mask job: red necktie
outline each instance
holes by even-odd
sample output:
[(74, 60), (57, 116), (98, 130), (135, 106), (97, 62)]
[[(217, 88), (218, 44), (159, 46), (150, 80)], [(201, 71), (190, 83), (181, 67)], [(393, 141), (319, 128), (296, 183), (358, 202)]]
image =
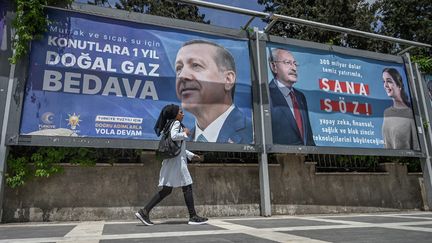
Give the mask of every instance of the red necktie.
[(301, 113), (300, 112), (298, 103), (294, 94), (294, 91), (291, 91), (289, 94), (291, 98), (293, 106), (294, 114), (298, 129), (299, 129), (300, 133), (300, 134), (303, 140), (304, 133), (303, 129)]

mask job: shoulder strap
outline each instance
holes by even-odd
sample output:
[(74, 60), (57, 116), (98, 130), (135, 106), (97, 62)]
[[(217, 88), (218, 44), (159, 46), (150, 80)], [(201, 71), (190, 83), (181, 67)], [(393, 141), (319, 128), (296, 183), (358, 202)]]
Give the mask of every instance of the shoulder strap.
[[(170, 132), (172, 128), (172, 127), (176, 121), (177, 120), (172, 120), (174, 121), (170, 122), (170, 124), (168, 128), (168, 129), (165, 130), (164, 128), (164, 134), (168, 134), (167, 135), (171, 136)], [(178, 129), (178, 133), (179, 131), (180, 133), (181, 127), (183, 127), (183, 125), (180, 121), (180, 125)], [(174, 143), (177, 144), (178, 144), (178, 142), (173, 140)], [(182, 144), (183, 140), (182, 141), (181, 139), (180, 144)], [(166, 128), (168, 125), (167, 123)]]
[[(173, 128), (172, 127), (176, 121), (177, 120), (173, 120), (170, 124), (169, 129), (166, 130), (166, 132), (171, 132), (169, 131)], [(180, 132), (181, 128), (185, 126), (180, 122), (180, 125), (178, 129), (178, 132)]]
[(170, 133), (171, 127), (172, 129), (173, 123), (176, 121), (172, 120), (169, 120), (165, 125), (165, 127), (163, 129), (163, 133), (165, 134)]

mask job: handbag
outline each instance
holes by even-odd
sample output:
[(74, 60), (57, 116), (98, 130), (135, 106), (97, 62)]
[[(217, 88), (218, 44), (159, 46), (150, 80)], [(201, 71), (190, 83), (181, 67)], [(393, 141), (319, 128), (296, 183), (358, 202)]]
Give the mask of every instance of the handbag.
[[(165, 129), (167, 130), (163, 132), (157, 148), (156, 151), (156, 155), (163, 160), (173, 158), (179, 155), (181, 151), (182, 141), (180, 143), (172, 140), (170, 132), (171, 129)], [(179, 130), (180, 132), (180, 128), (179, 126)]]

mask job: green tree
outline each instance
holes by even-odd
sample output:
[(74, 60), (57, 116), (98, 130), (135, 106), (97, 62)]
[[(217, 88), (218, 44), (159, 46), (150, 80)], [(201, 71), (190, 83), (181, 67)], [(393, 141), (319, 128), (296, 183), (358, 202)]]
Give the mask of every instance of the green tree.
[(59, 163), (65, 163), (78, 164), (82, 166), (91, 166), (95, 164), (97, 159), (96, 156), (95, 149), (87, 148), (76, 148), (54, 147), (38, 147), (16, 146), (17, 147), (12, 147), (8, 155), (7, 164), (8, 169), (6, 175), (6, 182), (11, 188), (15, 188), (24, 185), (29, 179), (37, 177), (44, 177), (46, 178), (63, 171), (63, 167)]
[[(299, 0), (258, 0), (258, 3), (266, 6), (264, 11), (303, 19), (333, 25), (360, 30), (370, 32), (374, 29), (376, 6), (375, 4), (370, 4), (364, 0), (309, 0), (305, 1)], [(328, 43), (341, 46), (364, 49), (371, 48), (370, 42), (364, 40), (366, 39), (347, 35), (342, 33), (333, 32), (298, 24), (282, 22), (279, 22), (271, 28), (270, 34), (287, 37), (323, 43)]]
[(46, 30), (47, 26), (47, 19), (44, 14), (44, 10), (43, 5), (59, 6), (62, 7), (66, 6), (73, 2), (73, 0), (34, 0), (30, 1), (26, 0), (15, 0), (16, 8), (16, 17), (14, 20), (13, 24), (16, 31), (16, 37), (14, 40), (13, 47), (15, 50), (13, 57), (9, 59), (12, 63), (16, 63), (19, 58), (27, 54), (30, 41), (41, 37)]
[[(376, 4), (379, 10), (378, 15), (379, 19), (378, 20), (381, 25), (377, 32), (384, 35), (426, 43), (432, 43), (432, 1), (428, 0), (407, 0), (403, 1), (393, 0), (378, 0)], [(416, 48), (409, 51), (414, 57), (413, 59), (417, 61), (425, 72), (432, 73), (432, 48)], [(381, 48), (381, 51), (387, 51), (392, 53), (396, 53), (407, 47), (396, 44)]]
[[(404, 1), (396, 0), (378, 0), (374, 1), (358, 0), (309, 0), (305, 1), (297, 0), (258, 0), (258, 3), (265, 5), (265, 11), (269, 12), (338, 26), (410, 40), (426, 43), (432, 43), (432, 1), (428, 0), (408, 0)], [(302, 25), (279, 22), (271, 29), (270, 34), (323, 43), (330, 43), (336, 45), (386, 53), (395, 54), (408, 47), (400, 44), (366, 38), (352, 36), (352, 35), (323, 30)], [(413, 60), (418, 62), (424, 72), (432, 73), (432, 49), (424, 48), (416, 48), (410, 51), (413, 56)]]
[(204, 21), (205, 15), (199, 13), (198, 7), (191, 5), (186, 4), (178, 3), (174, 1), (162, 0), (121, 0), (115, 4), (116, 8), (131, 11), (172, 18), (186, 20), (195, 22), (206, 23), (208, 24), (211, 21)]
[(107, 0), (89, 0), (88, 3), (88, 4), (93, 5), (103, 6), (112, 7), (109, 1)]

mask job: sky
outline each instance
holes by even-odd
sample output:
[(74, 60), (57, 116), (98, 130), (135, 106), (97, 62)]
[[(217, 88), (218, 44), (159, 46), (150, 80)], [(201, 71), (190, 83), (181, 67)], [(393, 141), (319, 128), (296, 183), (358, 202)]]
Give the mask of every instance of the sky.
[[(246, 24), (250, 18), (250, 16), (243, 15), (234, 13), (207, 8), (200, 7), (200, 13), (205, 14), (205, 20), (210, 20), (210, 24), (224, 27), (237, 29)], [(211, 2), (220, 4), (242, 8), (247, 9), (258, 11), (263, 11), (264, 7), (263, 5), (259, 5), (256, 0), (207, 0), (207, 2)], [(255, 18), (249, 27), (253, 27), (255, 26), (263, 29), (266, 24), (260, 19)], [(118, 0), (108, 0), (109, 3), (113, 8)], [(76, 0), (76, 2), (87, 3), (89, 0)]]
[[(211, 24), (230, 28), (234, 28), (236, 29), (241, 27), (245, 25), (250, 18), (249, 16), (233, 13), (206, 8), (200, 8), (200, 12), (206, 15), (206, 20), (210, 20)], [(259, 5), (256, 0), (209, 0), (206, 2), (210, 2), (231, 6), (263, 12), (264, 5)], [(256, 26), (263, 30), (266, 24), (259, 18), (255, 18), (250, 25), (250, 27)]]
[[(250, 16), (218, 10), (207, 8), (200, 7), (200, 14), (205, 14), (205, 20), (210, 20), (210, 24), (229, 28), (238, 29), (245, 25), (251, 17)], [(257, 0), (204, 0), (202, 1), (226, 5), (236, 7), (257, 11), (264, 12), (264, 5), (257, 4)], [(249, 27), (257, 27), (262, 30), (263, 30), (267, 24), (258, 18), (255, 18)], [(120, 0), (108, 0), (109, 4), (114, 7), (116, 2)], [(75, 2), (87, 3), (90, 0), (75, 0)], [(377, 0), (365, 0), (369, 3), (373, 3)]]

